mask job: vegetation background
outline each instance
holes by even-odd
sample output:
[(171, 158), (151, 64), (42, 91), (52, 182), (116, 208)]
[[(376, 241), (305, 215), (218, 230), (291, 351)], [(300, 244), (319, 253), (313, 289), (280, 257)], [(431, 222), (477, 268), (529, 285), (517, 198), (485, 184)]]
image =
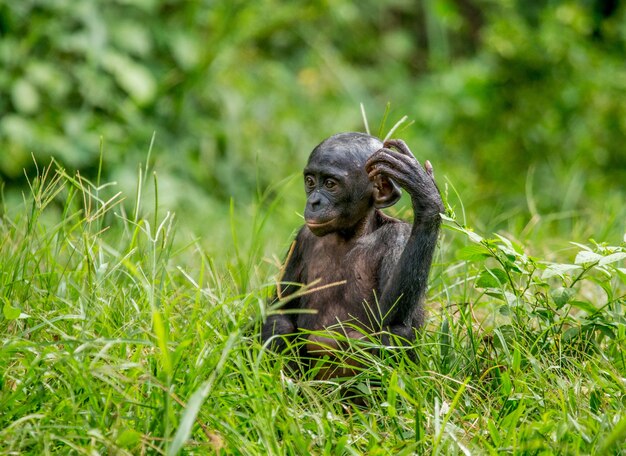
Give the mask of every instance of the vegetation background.
[[(155, 132), (153, 159), (163, 190), (161, 203), (174, 210), (197, 232), (206, 227), (218, 232), (230, 199), (243, 206), (271, 185), (297, 173), (313, 146), (336, 131), (364, 130), (358, 105), (362, 102), (375, 133), (389, 102), (391, 106), (388, 127), (406, 114), (414, 124), (400, 132), (420, 159), (431, 159), (443, 184), (448, 178), (462, 194), (465, 207), (486, 230), (510, 229), (517, 234), (532, 235), (537, 226), (526, 226), (533, 216), (545, 216), (541, 227), (553, 233), (605, 239), (622, 234), (623, 225), (612, 232), (624, 205), (626, 115), (625, 12), (616, 1), (576, 1), (542, 0), (533, 2), (470, 0), (328, 2), (324, 1), (109, 1), (29, 0), (0, 3), (0, 174), (8, 199), (10, 190), (24, 185), (24, 170), (33, 173), (33, 156), (42, 164), (52, 156), (66, 167), (92, 177), (98, 165), (101, 137), (104, 142), (104, 177), (130, 188)], [(287, 217), (303, 205), (298, 180), (283, 204)], [(298, 222), (291, 216), (275, 224), (281, 238)]]
[[(624, 428), (624, 289), (623, 246), (626, 227), (626, 8), (617, 0), (429, 0), (350, 1), (0, 0), (0, 182), (2, 190), (0, 256), (3, 315), (0, 319), (0, 452), (176, 452), (184, 446), (190, 452), (354, 453), (382, 451), (526, 451), (564, 447), (574, 452), (613, 447)], [(419, 160), (430, 159), (451, 210), (432, 285), (433, 319), (424, 337), (422, 364), (395, 366), (392, 360), (375, 360), (363, 377), (386, 387), (381, 407), (351, 420), (342, 412), (341, 394), (325, 404), (310, 383), (288, 380), (267, 366), (252, 333), (265, 311), (263, 304), (300, 217), (304, 201), (300, 171), (312, 147), (334, 132), (364, 129), (361, 103), (373, 133), (385, 135), (398, 120), (409, 117), (394, 134), (406, 140)], [(490, 325), (467, 310), (448, 310), (465, 302), (498, 306)], [(525, 389), (557, 384), (565, 390), (542, 403)], [(549, 360), (562, 357), (566, 337), (572, 359), (552, 378)], [(393, 214), (411, 218), (407, 204), (392, 209)], [(472, 395), (464, 390), (478, 378), (481, 384)], [(511, 431), (523, 422), (529, 427), (518, 435)], [(545, 338), (540, 357), (533, 342)], [(415, 372), (437, 372), (429, 381)], [(582, 377), (577, 387), (567, 383), (569, 377)]]

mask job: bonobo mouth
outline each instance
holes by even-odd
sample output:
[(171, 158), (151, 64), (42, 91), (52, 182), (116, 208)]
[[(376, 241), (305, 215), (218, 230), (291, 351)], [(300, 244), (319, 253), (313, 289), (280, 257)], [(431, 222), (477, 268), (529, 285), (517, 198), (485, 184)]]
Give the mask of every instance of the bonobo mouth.
[(334, 221), (334, 219), (329, 220), (321, 222), (320, 221), (312, 220), (306, 220), (305, 222), (308, 228), (312, 230), (318, 230), (327, 226), (331, 225)]

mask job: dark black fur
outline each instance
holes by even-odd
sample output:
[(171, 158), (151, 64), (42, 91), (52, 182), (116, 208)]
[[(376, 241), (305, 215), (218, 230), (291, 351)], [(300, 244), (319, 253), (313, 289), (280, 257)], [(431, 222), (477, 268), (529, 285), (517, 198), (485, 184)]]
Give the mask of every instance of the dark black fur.
[[(383, 145), (379, 139), (360, 133), (343, 133), (328, 138), (314, 149), (304, 171), (305, 187), (308, 197), (305, 212), (306, 223), (298, 233), (293, 250), (287, 260), (278, 296), (286, 299), (299, 288), (298, 284), (319, 287), (341, 281), (346, 283), (321, 289), (286, 301), (282, 309), (307, 309), (316, 313), (286, 313), (270, 316), (262, 327), (262, 340), (269, 341), (274, 349), (281, 350), (302, 330), (337, 331), (352, 337), (358, 337), (358, 333), (347, 328), (355, 325), (370, 334), (380, 333), (383, 344), (390, 344), (389, 333), (410, 341), (415, 340), (415, 332), (424, 322), (423, 303), (440, 224), (440, 214), (444, 209), (429, 163), (423, 168), (400, 139), (388, 141)], [(378, 209), (394, 204), (400, 197), (399, 184), (411, 197), (414, 213), (413, 225), (387, 216)], [(330, 333), (328, 338), (316, 338), (316, 342), (335, 348)]]

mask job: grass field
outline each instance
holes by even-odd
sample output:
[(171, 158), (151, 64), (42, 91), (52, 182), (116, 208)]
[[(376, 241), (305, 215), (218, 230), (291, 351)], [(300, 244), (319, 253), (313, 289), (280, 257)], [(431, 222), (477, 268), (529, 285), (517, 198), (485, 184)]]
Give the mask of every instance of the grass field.
[[(623, 147), (626, 134), (626, 2), (599, 0), (439, 0), (349, 1), (0, 0), (0, 454), (221, 454), (332, 454), (626, 454), (626, 154)], [(258, 333), (279, 276), (281, 262), (302, 220), (304, 198), (301, 169), (315, 144), (336, 132), (370, 130), (374, 134), (404, 139), (420, 161), (431, 160), (447, 207), (427, 296), (428, 319), (411, 356), (393, 349), (372, 357), (373, 339), (354, 343), (348, 353), (364, 366), (353, 379), (316, 381), (314, 372), (292, 375), (293, 356), (270, 353), (259, 344)], [(408, 221), (413, 216), (407, 195), (387, 212)]]
[[(0, 224), (0, 284), (3, 310), (0, 325), (0, 454), (381, 454), (617, 454), (625, 452), (626, 420), (626, 246), (574, 243), (549, 261), (533, 256), (533, 247), (490, 233), (477, 233), (465, 226), (464, 214), (448, 214), (431, 277), (428, 325), (418, 338), (416, 360), (402, 354), (374, 357), (366, 350), (374, 341), (353, 347), (353, 354), (368, 366), (347, 381), (324, 381), (292, 377), (284, 368), (291, 359), (264, 351), (256, 337), (279, 266), (263, 260), (263, 255), (280, 256), (282, 252), (264, 252), (268, 220), (275, 216), (275, 200), (267, 201), (253, 216), (251, 236), (231, 235), (232, 260), (228, 265), (208, 253), (201, 243), (177, 237), (176, 215), (159, 210), (158, 196), (147, 202), (145, 188), (158, 186), (158, 180), (140, 171), (135, 195), (120, 194), (114, 185), (70, 175), (54, 164), (33, 176), (22, 206), (5, 208)], [(348, 395), (359, 396), (366, 407), (351, 404)]]

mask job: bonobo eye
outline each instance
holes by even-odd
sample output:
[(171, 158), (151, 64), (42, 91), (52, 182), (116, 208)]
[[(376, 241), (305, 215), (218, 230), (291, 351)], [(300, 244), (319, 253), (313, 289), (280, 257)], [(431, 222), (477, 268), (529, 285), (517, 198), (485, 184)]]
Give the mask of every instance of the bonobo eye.
[(330, 179), (326, 179), (324, 183), (325, 188), (329, 190), (331, 190), (335, 188), (337, 184), (336, 183), (336, 182)]
[(305, 179), (305, 186), (307, 190), (309, 190), (315, 187), (315, 181), (312, 176), (306, 175), (304, 181)]

